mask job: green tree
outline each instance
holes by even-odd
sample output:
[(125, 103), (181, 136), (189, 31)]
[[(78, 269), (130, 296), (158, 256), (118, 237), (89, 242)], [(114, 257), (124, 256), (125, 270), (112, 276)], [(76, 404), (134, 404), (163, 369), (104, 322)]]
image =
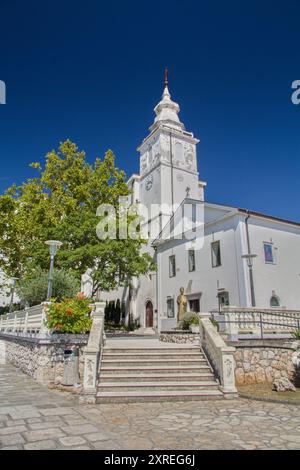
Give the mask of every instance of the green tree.
[[(119, 231), (121, 220), (117, 220), (117, 235), (115, 239), (99, 240), (96, 231), (99, 220), (96, 209), (103, 204), (109, 204), (118, 209), (119, 197), (129, 195), (124, 172), (115, 166), (115, 158), (112, 151), (107, 151), (103, 159), (96, 158), (94, 165), (87, 162), (85, 153), (79, 150), (75, 143), (68, 140), (60, 144), (58, 151), (53, 150), (47, 154), (44, 167), (39, 163), (34, 163), (30, 166), (37, 171), (37, 176), (29, 179), (20, 186), (13, 185), (5, 194), (0, 196), (0, 265), (8, 276), (21, 278), (30, 276), (38, 267), (47, 271), (49, 264), (49, 256), (48, 247), (43, 243), (48, 239), (57, 239), (63, 241), (63, 246), (56, 255), (56, 268), (67, 270), (79, 277), (89, 269), (93, 283), (93, 293), (99, 290), (111, 290), (130, 281), (133, 276), (144, 274), (154, 267), (151, 257), (146, 253), (141, 254), (141, 247), (145, 242), (141, 237), (122, 239)], [(127, 222), (134, 220), (135, 214), (127, 215)]]
[[(44, 271), (40, 268), (37, 268), (33, 273), (26, 278), (19, 281), (17, 285), (17, 293), (22, 302), (27, 304), (30, 306), (36, 305), (46, 300), (48, 284), (48, 272)], [(54, 277), (52, 297), (59, 301), (60, 301), (65, 297), (75, 297), (80, 291), (80, 281), (72, 273), (61, 270), (54, 270)]]

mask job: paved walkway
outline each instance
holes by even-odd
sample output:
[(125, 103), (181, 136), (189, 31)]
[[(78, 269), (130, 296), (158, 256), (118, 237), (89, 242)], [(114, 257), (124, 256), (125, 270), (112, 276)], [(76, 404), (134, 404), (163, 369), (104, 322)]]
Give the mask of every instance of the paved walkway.
[(0, 365), (0, 449), (7, 449), (127, 449), (296, 449), (300, 449), (300, 407), (243, 400), (172, 403), (120, 404), (112, 405), (79, 406), (76, 398), (63, 392), (53, 391), (39, 385), (11, 365)]

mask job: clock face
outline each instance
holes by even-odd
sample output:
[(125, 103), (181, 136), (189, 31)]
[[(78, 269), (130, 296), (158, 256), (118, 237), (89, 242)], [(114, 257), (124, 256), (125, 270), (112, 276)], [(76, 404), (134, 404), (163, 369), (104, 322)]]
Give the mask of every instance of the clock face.
[(145, 186), (145, 187), (147, 191), (151, 190), (153, 183), (153, 176), (151, 175), (146, 179)]

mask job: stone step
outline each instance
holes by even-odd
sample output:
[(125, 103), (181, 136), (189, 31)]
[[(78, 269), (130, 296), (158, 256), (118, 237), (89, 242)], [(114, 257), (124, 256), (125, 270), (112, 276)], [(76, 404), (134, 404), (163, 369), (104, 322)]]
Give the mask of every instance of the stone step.
[(199, 372), (211, 372), (210, 368), (207, 364), (195, 365), (174, 366), (168, 365), (159, 365), (153, 366), (155, 365), (142, 366), (144, 365), (136, 366), (138, 365), (132, 366), (125, 365), (123, 366), (115, 366), (111, 367), (109, 366), (105, 366), (101, 364), (100, 374), (105, 373), (110, 374), (125, 373), (129, 372), (138, 373), (145, 373), (149, 372), (150, 373), (154, 372), (157, 373), (164, 372), (176, 374), (191, 371), (198, 373)]
[(180, 372), (176, 374), (166, 372), (154, 373), (149, 371), (149, 373), (131, 373), (123, 374), (119, 373), (115, 375), (111, 373), (102, 372), (100, 378), (100, 383), (113, 382), (150, 382), (174, 382), (174, 380), (188, 382), (186, 381), (196, 382), (201, 380), (205, 381), (209, 381), (214, 380), (214, 375), (210, 372), (184, 372), (186, 373)]
[(151, 366), (149, 365), (157, 366), (161, 365), (168, 366), (190, 366), (194, 365), (195, 366), (203, 364), (207, 364), (206, 359), (200, 357), (196, 359), (183, 359), (179, 358), (173, 359), (154, 359), (148, 358), (142, 359), (136, 358), (135, 360), (121, 359), (113, 360), (102, 358), (102, 365), (105, 367), (123, 366), (123, 365), (140, 367), (143, 366)]
[(189, 359), (196, 358), (196, 359), (205, 357), (203, 353), (199, 351), (178, 353), (170, 351), (162, 352), (154, 352), (133, 353), (128, 351), (121, 353), (112, 353), (104, 351), (102, 358), (106, 360), (109, 359), (115, 360), (116, 359), (138, 359), (136, 358), (143, 359), (143, 358), (150, 359), (173, 359), (178, 358)]
[(164, 390), (154, 391), (110, 392), (104, 392), (102, 391), (97, 393), (96, 403), (111, 403), (148, 402), (179, 401), (183, 401), (217, 399), (223, 399), (223, 395), (221, 391), (208, 389), (201, 390), (195, 391), (174, 390), (170, 391)]
[(109, 353), (109, 354), (113, 353), (122, 354), (127, 353), (131, 354), (148, 353), (150, 354), (155, 353), (175, 353), (180, 354), (189, 352), (194, 353), (196, 352), (201, 353), (201, 350), (199, 346), (185, 347), (180, 348), (176, 347), (167, 348), (169, 347), (159, 348), (150, 348), (146, 346), (142, 348), (132, 348), (128, 347), (124, 348), (111, 348), (105, 347), (103, 351), (104, 354)]
[(218, 385), (215, 381), (183, 382), (174, 381), (172, 382), (141, 382), (137, 383), (131, 382), (116, 382), (104, 383), (100, 381), (98, 388), (98, 392), (116, 392), (139, 391), (169, 391), (167, 390), (175, 391), (177, 390), (188, 391), (207, 389), (218, 389)]

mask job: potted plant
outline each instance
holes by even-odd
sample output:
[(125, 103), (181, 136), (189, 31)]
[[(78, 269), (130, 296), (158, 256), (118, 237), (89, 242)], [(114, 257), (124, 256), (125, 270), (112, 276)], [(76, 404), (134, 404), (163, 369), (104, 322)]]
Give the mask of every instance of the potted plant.
[(188, 330), (188, 329), (193, 333), (199, 333), (200, 329), (199, 324), (199, 317), (197, 313), (195, 312), (186, 312), (182, 321), (182, 329), (184, 330)]

